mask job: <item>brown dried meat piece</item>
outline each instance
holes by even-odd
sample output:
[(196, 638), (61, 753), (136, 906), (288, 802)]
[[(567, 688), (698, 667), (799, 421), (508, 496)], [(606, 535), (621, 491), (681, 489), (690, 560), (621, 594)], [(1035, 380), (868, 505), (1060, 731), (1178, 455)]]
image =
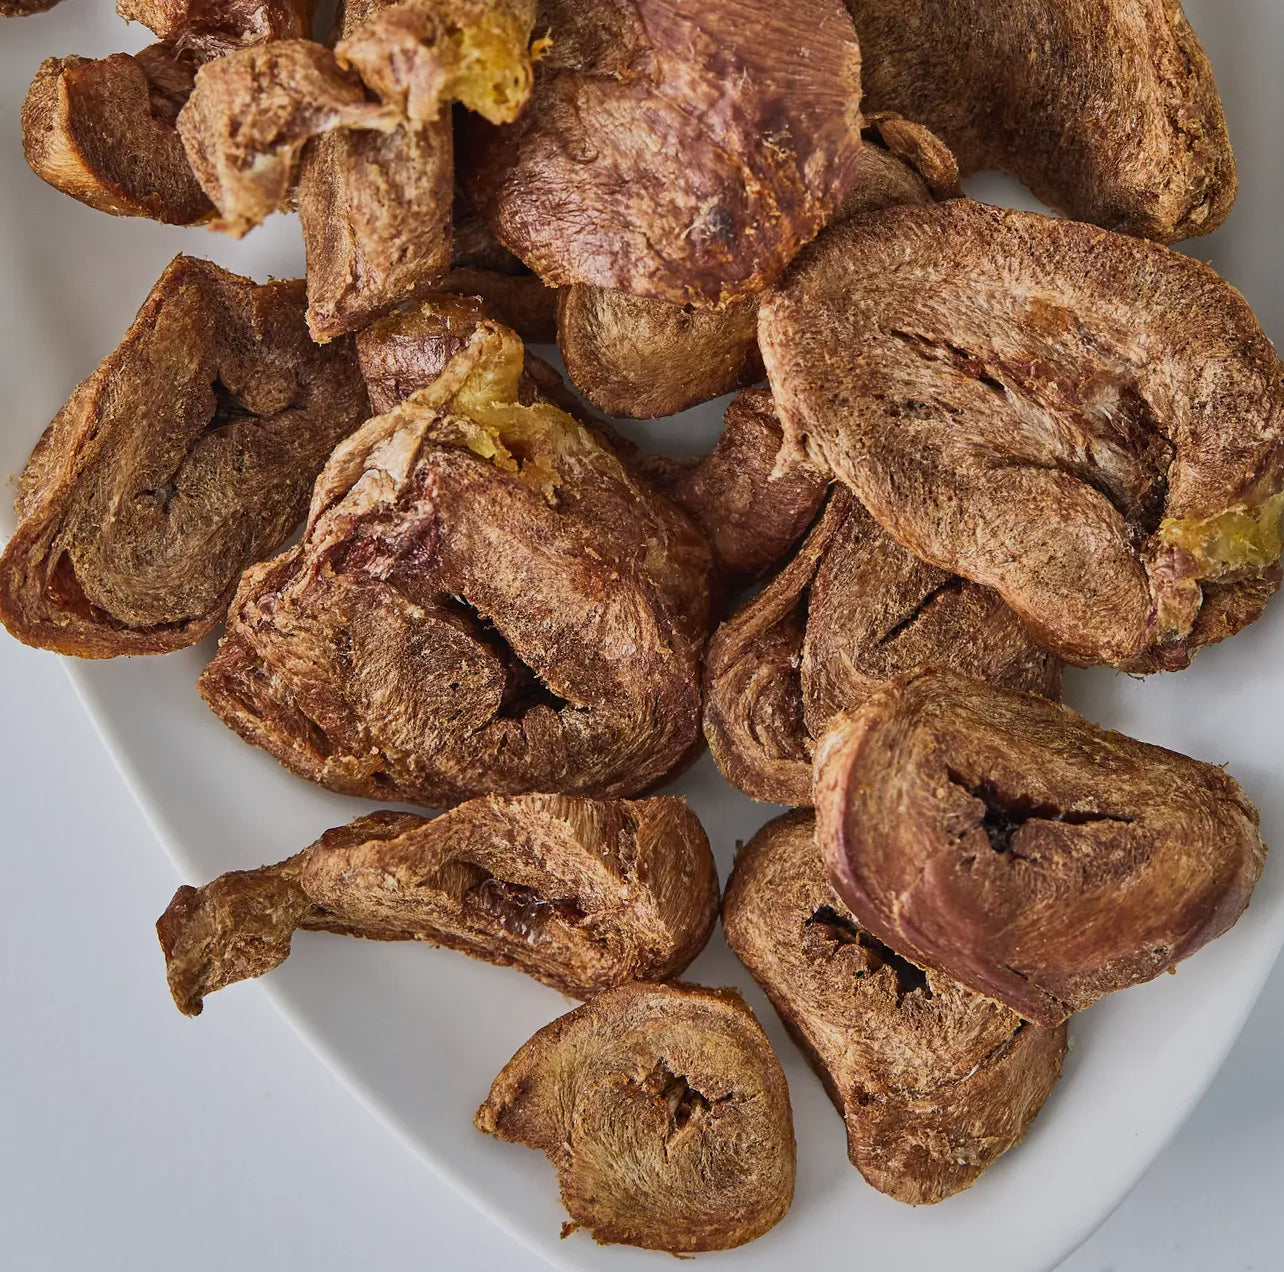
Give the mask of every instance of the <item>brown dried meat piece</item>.
[(930, 127), (955, 150), (965, 174), (996, 167), (1023, 180), (1039, 198), (1072, 217), (1167, 242), (1210, 232), (1224, 220), (1236, 196), (1236, 173), (1222, 108), (1208, 61), (1177, 0), (1025, 0), (999, 8), (981, 0), (846, 0), (861, 39), (865, 99), (872, 110), (895, 110)]
[(1205, 265), (1154, 244), (1088, 226), (958, 200), (929, 207), (889, 209), (833, 228), (799, 259), (788, 280), (761, 308), (759, 338), (788, 443), (846, 482), (890, 533), (921, 559), (997, 589), (1043, 643), (1074, 663), (1184, 665), (1200, 641), (1217, 637), (1217, 624), (1198, 625), (1202, 584), (1237, 584), (1256, 594), (1277, 576), (1284, 495), (1284, 374), (1274, 351), (1242, 297)]
[(340, 69), (330, 49), (308, 40), (282, 40), (235, 51), (205, 64), (197, 74), (193, 92), (178, 118), (178, 127), (192, 170), (223, 218), (214, 227), (240, 238), (272, 212), (289, 210), (302, 150), (310, 140), (339, 128), (390, 132), (400, 124), (396, 111), (367, 100), (362, 83), (354, 73)]
[(175, 126), (176, 116), (191, 92), (197, 62), (168, 44), (155, 44), (132, 56), (123, 53), (96, 60), (73, 56), (45, 60), (32, 83), (22, 109), (23, 144), (28, 163), (41, 179), (89, 206), (115, 215), (146, 216), (169, 224), (193, 224), (213, 214), (213, 207), (193, 175)]
[(543, 0), (537, 28), (550, 42), (538, 63), (529, 107), (515, 123), (500, 129), (469, 118), (460, 169), (469, 196), (502, 243), (551, 285), (591, 284), (683, 304), (724, 305), (763, 289), (833, 214), (852, 181), (859, 148), (859, 53), (850, 19), (839, 0), (802, 0), (787, 7), (761, 0), (713, 0), (697, 7), (669, 0)]
[(56, 5), (61, 0), (0, 0), (0, 17), (17, 17), (31, 15), (47, 11)]
[(811, 813), (792, 812), (767, 824), (739, 853), (723, 899), (723, 925), (730, 945), (758, 982), (819, 1077), (846, 1124), (850, 1161), (875, 1188), (907, 1204), (933, 1204), (971, 1185), (999, 1157), (1022, 1138), (1056, 1082), (1066, 1050), (1066, 1026), (1047, 1029), (1025, 1023), (1015, 1013), (935, 972), (923, 972), (862, 929), (830, 886), (815, 839), (815, 821)]
[(128, 21), (140, 21), (163, 40), (178, 44), (207, 56), (215, 56), (237, 47), (309, 36), (315, 0), (116, 0), (117, 13)]
[(562, 1202), (572, 1218), (562, 1235), (583, 1227), (600, 1243), (622, 1243), (679, 1254), (733, 1248), (764, 1234), (787, 1214), (794, 1190), (795, 1150), (791, 1109), (784, 1075), (762, 1029), (737, 992), (692, 986), (634, 983), (610, 990), (538, 1031), (500, 1072), (474, 1121), (481, 1131), (543, 1151), (558, 1171)]
[(782, 804), (809, 805), (812, 801), (812, 752), (835, 713), (858, 706), (891, 678), (922, 665), (954, 667), (1002, 686), (1059, 698), (1061, 663), (1033, 643), (1019, 618), (992, 591), (927, 565), (900, 548), (845, 491), (838, 487), (802, 548), (757, 597), (746, 604), (714, 634), (705, 657), (704, 730), (714, 757), (725, 778), (753, 798)]
[(360, 329), (398, 304), (433, 287), (444, 286), (451, 259), (451, 207), (454, 195), (452, 122), (448, 104), (455, 97), (499, 123), (512, 118), (528, 97), (531, 78), (529, 43), (535, 5), (504, 0), (453, 0), (449, 6), (412, 2), (384, 5), (368, 2), (345, 6), (336, 57), (405, 122), (392, 131), (340, 129), (316, 137), (304, 152), (299, 171), (298, 201), (308, 263), (309, 327), (319, 341)]
[(245, 575), (218, 655), (201, 679), (202, 693), (225, 723), (299, 773), (341, 792), (437, 806), (488, 793), (636, 794), (675, 768), (699, 737), (699, 653), (708, 625), (709, 547), (690, 520), (623, 464), (599, 437), (547, 402), (521, 403), (523, 348), (510, 330), (483, 322), (433, 383), (369, 423), (337, 450), (317, 483), (303, 543)]
[(753, 389), (740, 392), (724, 412), (724, 427), (713, 452), (693, 462), (651, 461), (643, 465), (666, 495), (692, 516), (709, 538), (724, 586), (731, 593), (764, 576), (806, 533), (825, 500), (830, 478), (803, 463), (777, 474), (776, 461), (783, 441), (780, 424), (767, 389)]
[[(594, 286), (576, 285), (558, 291), (557, 342), (572, 383), (595, 405), (613, 416), (648, 418), (667, 416), (762, 379), (764, 373), (757, 343), (757, 296), (716, 309), (700, 309)], [(957, 167), (947, 149), (926, 130), (892, 115), (865, 120), (851, 187), (834, 219), (838, 220), (894, 204), (928, 201), (934, 192), (948, 198), (957, 183)]]
[(548, 286), (533, 273), (510, 274), (469, 266), (454, 266), (438, 286), (440, 290), (480, 299), (491, 317), (509, 327), (527, 344), (553, 344), (557, 336), (557, 290)]
[(953, 672), (930, 670), (904, 676), (833, 725), (816, 753), (817, 838), (835, 889), (863, 926), (921, 967), (942, 971), (1037, 1023), (1053, 1025), (1107, 993), (1151, 980), (1230, 928), (1245, 908), (1266, 857), (1255, 809), (1223, 769), (1091, 725), (1073, 712), (1037, 697), (1000, 690)]
[(565, 993), (583, 998), (630, 979), (663, 979), (681, 972), (706, 944), (717, 914), (717, 875), (703, 828), (681, 799), (657, 798), (633, 803), (529, 795), (475, 799), (433, 819), (388, 812), (366, 816), (326, 833), (309, 848), (274, 867), (228, 873), (199, 889), (181, 887), (157, 924), (174, 1001), (185, 1015), (199, 1015), (203, 996), (234, 982), (262, 975), (286, 959), (295, 929), (322, 929), (378, 939), (423, 941), (504, 966), (512, 966)]
[(197, 643), (221, 620), (244, 567), (278, 549), (305, 513), (310, 485), (336, 443), (366, 419), (368, 404), (351, 341), (320, 350), (309, 339), (303, 319), (303, 282), (254, 283), (200, 260), (179, 255), (162, 274), (121, 343), (79, 387), (37, 444), (22, 479), (17, 504), (20, 523), (0, 560), (0, 621), (26, 643), (88, 658), (165, 652)]

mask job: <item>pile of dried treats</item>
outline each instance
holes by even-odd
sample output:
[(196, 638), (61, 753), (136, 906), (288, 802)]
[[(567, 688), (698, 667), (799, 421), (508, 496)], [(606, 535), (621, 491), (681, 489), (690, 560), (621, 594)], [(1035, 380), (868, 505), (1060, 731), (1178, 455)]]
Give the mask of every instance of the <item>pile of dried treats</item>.
[[(340, 793), (448, 811), (364, 815), (275, 864), (179, 890), (158, 925), (175, 1002), (194, 1015), (209, 992), (279, 965), (297, 928), (437, 944), (510, 967), (585, 1002), (522, 1045), (476, 1114), (479, 1129), (544, 1150), (557, 1169), (570, 1222), (601, 1240), (686, 1252), (738, 1246), (777, 1224), (793, 1199), (795, 1150), (788, 1090), (766, 1035), (736, 992), (674, 982), (721, 925), (840, 1109), (853, 1164), (873, 1186), (908, 1203), (936, 1202), (969, 1185), (1024, 1133), (1057, 1080), (1073, 1012), (1169, 969), (1236, 922), (1264, 865), (1257, 813), (1224, 770), (1093, 726), (1059, 703), (1062, 664), (1162, 673), (1256, 620), (1279, 584), (1284, 499), (1284, 372), (1244, 299), (1209, 268), (1164, 245), (1217, 227), (1235, 200), (1235, 166), (1209, 64), (1173, 0), (348, 0), (333, 31), (313, 31), (310, 0), (117, 0), (160, 41), (133, 56), (51, 58), (36, 70), (21, 123), (35, 173), (95, 209), (245, 235), (271, 212), (298, 209), (307, 279), (260, 285), (184, 255), (167, 267), (120, 344), (72, 396), (38, 442), (19, 487), (19, 526), (0, 561), (0, 619), (19, 640), (80, 657), (165, 653), (226, 628), (198, 689), (219, 719), (295, 773)], [(690, 764), (706, 741), (726, 779), (754, 798), (794, 806), (743, 846), (722, 896), (706, 833), (681, 799), (650, 792)], [(598, 414), (655, 418), (735, 390), (716, 449), (694, 464), (643, 455)], [(1002, 168), (1071, 219), (1002, 211), (959, 196), (960, 174)], [(524, 345), (555, 338), (580, 397)]]

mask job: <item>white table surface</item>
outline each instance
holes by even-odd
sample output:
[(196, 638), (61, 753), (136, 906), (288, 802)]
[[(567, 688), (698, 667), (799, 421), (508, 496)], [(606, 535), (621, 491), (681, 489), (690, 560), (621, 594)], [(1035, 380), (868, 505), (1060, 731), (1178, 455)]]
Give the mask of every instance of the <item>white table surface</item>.
[[(0, 1272), (332, 1272), (354, 1268), (534, 1271), (544, 1267), (461, 1200), (356, 1104), (252, 982), (218, 994), (198, 1021), (180, 1017), (169, 999), (152, 924), (180, 880), (102, 748), (56, 657), (0, 640), (0, 793), (5, 807), (0, 976)], [(1280, 1045), (1284, 1038), (1284, 970), (1277, 969), (1244, 1035), (1204, 1102), (1130, 1198), (1060, 1272), (1273, 1272), (1284, 1265), (1284, 1101), (1279, 1097)]]

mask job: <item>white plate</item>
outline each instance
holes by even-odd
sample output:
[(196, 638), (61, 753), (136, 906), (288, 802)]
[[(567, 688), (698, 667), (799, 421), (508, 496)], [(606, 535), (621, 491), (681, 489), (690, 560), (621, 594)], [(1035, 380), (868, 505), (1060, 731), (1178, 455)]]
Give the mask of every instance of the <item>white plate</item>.
[[(1066, 1073), (1028, 1138), (968, 1192), (935, 1207), (912, 1211), (868, 1188), (845, 1160), (842, 1125), (759, 993), (717, 936), (689, 974), (709, 984), (740, 984), (767, 1027), (788, 1071), (800, 1144), (797, 1200), (787, 1219), (765, 1238), (719, 1261), (744, 1272), (829, 1255), (902, 1271), (1036, 1272), (1053, 1266), (1107, 1217), (1198, 1100), (1239, 1031), (1284, 938), (1284, 867), (1271, 863), (1246, 916), (1231, 934), (1153, 985), (1114, 996), (1074, 1021)], [(422, 947), (300, 935), (291, 959), (264, 982), (284, 1012), (375, 1113), (496, 1222), (558, 1267), (581, 1269), (669, 1267), (652, 1253), (596, 1247), (583, 1233), (561, 1243), (554, 1176), (540, 1155), (479, 1136), (470, 1119), (495, 1073), (529, 1034), (570, 1005), (556, 994), (513, 973)], [(4, 307), (0, 368), (8, 415), (0, 434), (0, 474), (16, 474), (40, 431), (74, 387), (116, 343), (155, 278), (175, 251), (187, 251), (260, 277), (297, 273), (302, 263), (295, 225), (282, 217), (237, 244), (213, 234), (106, 217), (52, 191), (27, 172), (17, 142), (18, 112), (25, 84), (43, 56), (133, 50), (148, 42), (147, 32), (118, 23), (105, 0), (70, 0), (48, 16), (4, 22), (0, 66), (0, 216)], [(143, 807), (189, 880), (280, 859), (370, 806), (313, 789), (234, 737), (204, 709), (192, 686), (214, 645), (169, 656), (70, 666), (87, 707)], [(1069, 677), (1069, 701), (1101, 722), (1230, 767), (1262, 809), (1267, 841), (1284, 839), (1284, 792), (1279, 781), (1278, 724), (1284, 717), (1284, 675), (1276, 651), (1284, 626), (1284, 606), (1276, 605), (1266, 619), (1232, 642), (1205, 653), (1190, 673), (1138, 682), (1100, 670)], [(1241, 198), (1227, 229), (1192, 246), (1244, 290), (1270, 333), (1284, 332), (1284, 265), (1275, 239), (1284, 186), (1276, 139), (1284, 110), (1284, 7), (1272, 0), (1192, 0), (1186, 5), (1217, 71), (1241, 165)], [(706, 758), (680, 785), (704, 820), (725, 875), (737, 839), (748, 837), (768, 813), (727, 789)], [(649, 430), (694, 451), (716, 431), (716, 413), (705, 410), (692, 422)], [(977, 191), (1022, 201), (1003, 183), (981, 183)], [(155, 993), (166, 993), (158, 951)]]

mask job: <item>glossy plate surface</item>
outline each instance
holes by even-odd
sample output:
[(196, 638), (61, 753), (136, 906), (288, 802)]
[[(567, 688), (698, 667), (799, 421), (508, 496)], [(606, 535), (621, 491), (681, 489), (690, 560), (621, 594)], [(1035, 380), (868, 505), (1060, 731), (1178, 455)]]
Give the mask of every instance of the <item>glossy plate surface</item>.
[[(775, 1042), (790, 1078), (799, 1142), (798, 1199), (786, 1220), (764, 1239), (717, 1261), (745, 1272), (802, 1262), (822, 1252), (901, 1272), (1035, 1272), (1052, 1267), (1116, 1206), (1197, 1101), (1241, 1028), (1284, 938), (1284, 862), (1271, 862), (1246, 918), (1228, 936), (1155, 984), (1114, 996), (1074, 1021), (1066, 1073), (1027, 1140), (970, 1191), (937, 1207), (912, 1211), (877, 1194), (846, 1164), (842, 1125), (768, 1007), (717, 935), (688, 975), (703, 983), (741, 985)], [(263, 982), (282, 1009), (362, 1100), (468, 1198), (556, 1267), (588, 1270), (670, 1267), (664, 1256), (595, 1246), (583, 1233), (561, 1242), (554, 1175), (540, 1155), (479, 1136), (470, 1121), (494, 1074), (531, 1033), (571, 1004), (517, 975), (442, 950), (301, 934), (287, 963)], [(116, 343), (164, 264), (181, 250), (261, 278), (301, 271), (296, 225), (279, 217), (238, 244), (211, 233), (106, 217), (54, 192), (28, 173), (18, 143), (18, 113), (25, 87), (42, 57), (138, 49), (148, 33), (116, 20), (105, 0), (69, 0), (49, 15), (3, 23), (0, 50), (0, 283), (3, 287), (0, 375), (6, 410), (0, 433), (0, 475), (16, 475), (41, 430), (75, 386)], [(200, 883), (223, 871), (278, 860), (371, 806), (315, 790), (227, 732), (200, 703), (193, 683), (213, 649), (213, 641), (178, 655), (69, 666), (95, 724), (187, 879)], [(1280, 779), (1280, 723), (1284, 718), (1284, 606), (1277, 604), (1265, 619), (1236, 640), (1204, 654), (1191, 672), (1139, 682), (1102, 670), (1070, 676), (1067, 697), (1091, 719), (1230, 767), (1262, 809), (1266, 841), (1284, 843), (1284, 786)], [(1240, 161), (1242, 195), (1226, 228), (1189, 246), (1244, 290), (1270, 335), (1284, 334), (1284, 257), (1278, 249), (1278, 210), (1284, 203), (1277, 125), (1284, 119), (1284, 7), (1272, 0), (1188, 0), (1186, 7), (1214, 62)], [(725, 876), (736, 846), (773, 812), (730, 791), (707, 758), (678, 785), (705, 822)], [(677, 422), (629, 429), (648, 445), (694, 454), (716, 437), (719, 412), (706, 407)], [(982, 179), (971, 187), (977, 196), (1030, 206), (1008, 183)], [(158, 953), (155, 992), (165, 993)]]

